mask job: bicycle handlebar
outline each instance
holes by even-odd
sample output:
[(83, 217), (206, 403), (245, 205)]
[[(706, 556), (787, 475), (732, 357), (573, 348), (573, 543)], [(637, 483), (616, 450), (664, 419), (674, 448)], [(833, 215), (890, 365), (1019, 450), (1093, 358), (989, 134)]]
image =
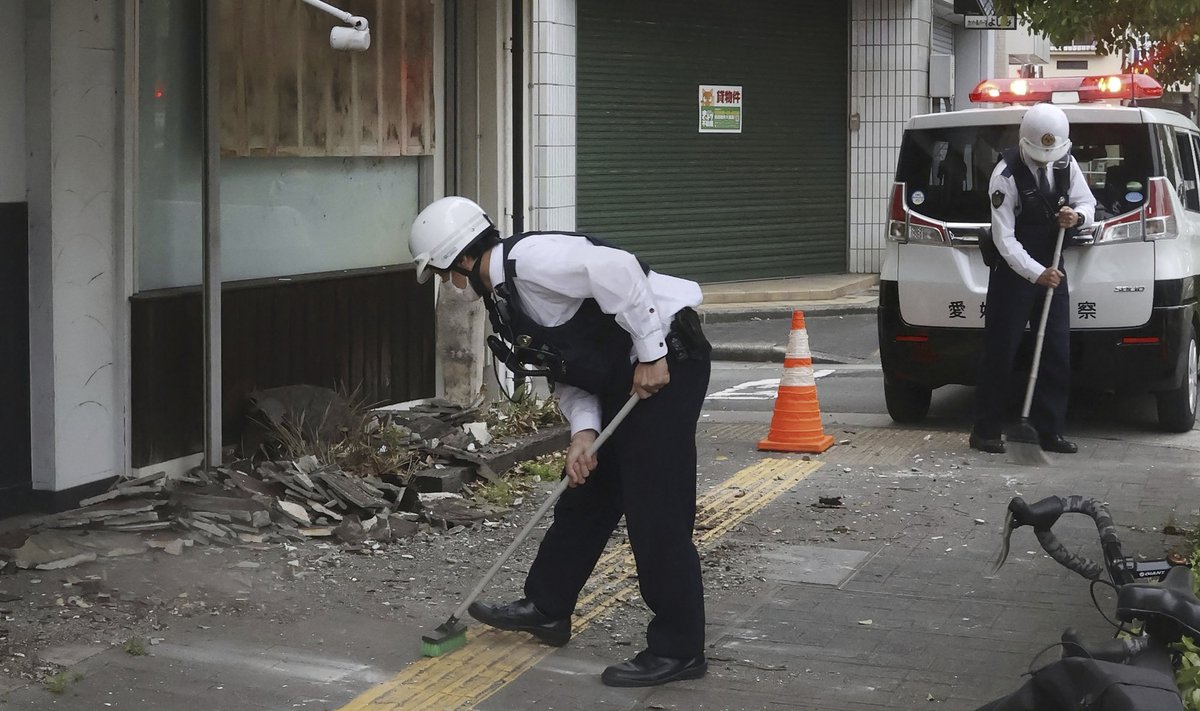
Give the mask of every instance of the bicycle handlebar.
[(1083, 657), (1117, 663), (1125, 663), (1137, 657), (1151, 648), (1152, 640), (1146, 636), (1118, 638), (1096, 643), (1085, 643), (1075, 628), (1066, 628), (1061, 637), (1064, 657)]
[[(1125, 583), (1127, 575), (1118, 563), (1124, 558), (1120, 542), (1112, 519), (1105, 505), (1097, 500), (1076, 495), (1066, 497), (1050, 496), (1032, 504), (1027, 503), (1022, 497), (1014, 497), (1007, 506), (1011, 516), (1012, 528), (1028, 525), (1034, 528), (1035, 535), (1045, 552), (1057, 562), (1089, 580), (1098, 580), (1106, 569), (1115, 584)], [(1105, 561), (1103, 565), (1067, 549), (1052, 531), (1052, 527), (1064, 513), (1078, 513), (1088, 515), (1096, 524)]]

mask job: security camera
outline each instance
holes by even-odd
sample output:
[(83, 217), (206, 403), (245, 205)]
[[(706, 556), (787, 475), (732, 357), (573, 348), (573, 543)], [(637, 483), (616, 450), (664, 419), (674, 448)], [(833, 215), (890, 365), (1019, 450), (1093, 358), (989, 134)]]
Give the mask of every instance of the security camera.
[(351, 27), (333, 27), (330, 33), (330, 46), (336, 50), (361, 52), (370, 48), (370, 29), (359, 29)]
[(330, 46), (336, 50), (361, 52), (367, 50), (370, 46), (370, 34), (368, 22), (365, 18), (352, 15), (320, 0), (302, 0), (306, 3), (340, 19), (351, 27), (333, 27), (330, 33)]

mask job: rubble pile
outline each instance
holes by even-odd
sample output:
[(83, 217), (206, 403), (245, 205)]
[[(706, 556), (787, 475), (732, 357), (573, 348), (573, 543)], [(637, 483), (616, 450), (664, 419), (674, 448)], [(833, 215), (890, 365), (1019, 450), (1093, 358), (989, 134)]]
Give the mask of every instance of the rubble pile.
[(382, 413), (372, 426), (397, 428), (417, 468), (376, 474), (346, 471), (338, 463), (323, 463), (311, 454), (293, 460), (241, 461), (213, 469), (195, 468), (182, 477), (168, 477), (165, 472), (118, 480), (107, 492), (82, 500), (79, 508), (38, 519), (26, 539), (0, 552), (18, 567), (48, 569), (73, 565), (106, 556), (132, 554), (154, 547), (175, 555), (192, 544), (253, 545), (329, 537), (351, 546), (367, 540), (384, 542), (413, 535), (421, 524), (443, 529), (474, 525), (503, 514), (503, 510), (465, 498), (460, 493), (477, 475), (491, 480), (518, 462), (561, 448), (566, 440), (565, 428), (556, 428), (510, 443), (491, 442), (485, 424), (472, 421), (476, 412), (436, 402), (406, 411)]

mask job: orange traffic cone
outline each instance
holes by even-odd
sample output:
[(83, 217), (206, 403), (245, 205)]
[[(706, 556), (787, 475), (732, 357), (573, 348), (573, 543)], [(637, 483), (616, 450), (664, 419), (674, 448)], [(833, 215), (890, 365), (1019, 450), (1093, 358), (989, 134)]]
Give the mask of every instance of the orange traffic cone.
[(759, 450), (814, 453), (823, 452), (833, 444), (833, 438), (823, 433), (811, 356), (803, 312), (796, 309), (793, 313), (792, 324), (784, 364), (784, 373), (779, 384), (775, 407), (768, 436), (757, 444)]

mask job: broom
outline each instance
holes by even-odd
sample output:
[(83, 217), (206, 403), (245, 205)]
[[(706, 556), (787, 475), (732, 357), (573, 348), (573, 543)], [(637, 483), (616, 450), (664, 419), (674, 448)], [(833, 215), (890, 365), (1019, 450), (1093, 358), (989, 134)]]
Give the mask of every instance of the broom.
[[(431, 634), (422, 636), (421, 655), (428, 657), (436, 657), (466, 645), (466, 625), (459, 620), (488, 583), (515, 551), (569, 485), (569, 478), (564, 476), (550, 495), (541, 505), (507, 549), (496, 561), (447, 621), (436, 628)], [(634, 393), (621, 409), (587, 449), (585, 456), (594, 455), (640, 398)]]
[[(1035, 342), (1033, 359), (1020, 420), (1017, 426), (1010, 432), (1007, 442), (1011, 460), (1016, 464), (1036, 466), (1049, 464), (1049, 460), (1042, 449), (1039, 434), (1029, 420), (1033, 395), (1038, 375), (1046, 326), (1054, 292), (1054, 287), (1048, 286)], [(1056, 270), (1058, 267), (1064, 239), (1065, 229), (1060, 227), (1058, 232), (1054, 255), (1051, 263)]]

